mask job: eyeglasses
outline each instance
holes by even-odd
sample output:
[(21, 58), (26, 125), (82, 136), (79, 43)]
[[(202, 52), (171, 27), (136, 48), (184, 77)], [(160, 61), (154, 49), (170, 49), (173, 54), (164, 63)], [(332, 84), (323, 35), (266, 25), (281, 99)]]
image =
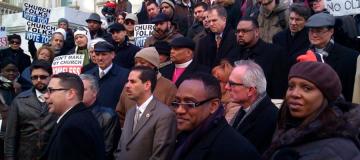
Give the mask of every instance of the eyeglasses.
[(229, 80), (227, 83), (230, 87), (241, 86), (246, 86), (242, 83), (237, 83)]
[(47, 88), (46, 91), (47, 93), (51, 94), (57, 91), (65, 91), (70, 89), (64, 88), (60, 88), (56, 89), (52, 88)]
[(20, 44), (22, 42), (18, 41), (16, 41), (12, 40), (8, 42), (11, 44)]
[(175, 108), (177, 108), (181, 105), (187, 108), (197, 108), (197, 107), (202, 105), (216, 98), (214, 97), (210, 98), (209, 98), (205, 100), (198, 102), (185, 102), (183, 103), (175, 101), (171, 102), (171, 106)]
[(236, 35), (241, 33), (245, 34), (254, 30), (255, 29), (237, 29), (235, 33)]
[(134, 25), (135, 23), (135, 21), (130, 20), (126, 20), (125, 23), (127, 25), (131, 25), (129, 24)]
[(50, 76), (42, 75), (33, 75), (35, 76), (31, 76), (31, 80), (38, 80), (40, 77), (40, 80), (43, 80), (49, 77)]

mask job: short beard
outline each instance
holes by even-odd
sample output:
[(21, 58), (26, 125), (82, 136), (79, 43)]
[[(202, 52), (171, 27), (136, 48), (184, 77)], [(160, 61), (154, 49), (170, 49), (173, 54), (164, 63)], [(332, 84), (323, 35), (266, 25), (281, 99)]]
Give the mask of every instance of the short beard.
[(46, 91), (47, 87), (48, 86), (42, 83), (38, 84), (40, 83), (34, 85), (35, 89), (43, 93), (44, 92)]

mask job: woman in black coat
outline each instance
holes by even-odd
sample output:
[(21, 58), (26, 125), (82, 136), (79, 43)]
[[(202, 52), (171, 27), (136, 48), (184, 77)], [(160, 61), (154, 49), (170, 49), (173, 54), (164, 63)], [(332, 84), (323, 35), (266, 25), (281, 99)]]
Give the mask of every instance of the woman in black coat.
[(342, 87), (339, 78), (336, 73), (329, 65), (319, 62), (301, 62), (294, 65), (291, 69), (289, 75), (289, 86), (287, 90), (285, 100), (280, 110), (276, 130), (270, 148), (264, 153), (263, 158), (275, 160), (294, 159), (308, 160), (319, 159), (337, 159), (341, 160), (358, 158), (360, 157), (359, 144), (358, 140), (360, 119), (359, 115), (360, 111), (359, 106), (354, 105), (346, 102), (340, 97)]

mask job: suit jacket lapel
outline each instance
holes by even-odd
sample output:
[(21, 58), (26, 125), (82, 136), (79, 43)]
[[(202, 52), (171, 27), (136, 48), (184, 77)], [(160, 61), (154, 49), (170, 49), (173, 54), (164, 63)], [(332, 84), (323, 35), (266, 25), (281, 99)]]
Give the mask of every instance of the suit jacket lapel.
[(256, 107), (243, 121), (239, 126), (238, 129), (241, 133), (245, 133), (246, 131), (252, 127), (256, 120), (257, 116), (259, 116), (260, 113), (264, 110), (266, 106), (263, 105), (266, 104), (267, 97), (265, 97)]
[[(140, 130), (148, 121), (153, 115), (152, 114), (154, 113), (152, 113), (156, 106), (156, 102), (155, 98), (153, 98), (146, 108), (143, 114), (142, 114), (140, 119), (136, 126), (134, 131), (133, 131), (132, 135), (127, 144), (131, 142), (138, 133)], [(132, 120), (131, 126), (133, 126), (134, 122), (134, 120)], [(132, 117), (132, 119), (134, 119), (135, 113), (134, 113)]]

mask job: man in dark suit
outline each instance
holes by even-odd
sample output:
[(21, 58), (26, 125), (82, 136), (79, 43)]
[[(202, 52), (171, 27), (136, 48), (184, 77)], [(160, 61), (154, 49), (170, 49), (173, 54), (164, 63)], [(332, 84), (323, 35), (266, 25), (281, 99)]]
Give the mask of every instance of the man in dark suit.
[(104, 135), (105, 149), (106, 158), (107, 160), (111, 160), (115, 159), (113, 154), (116, 148), (121, 134), (121, 130), (119, 122), (118, 117), (113, 109), (108, 107), (100, 106), (96, 103), (96, 99), (99, 88), (99, 86), (95, 77), (91, 75), (85, 74), (81, 74), (80, 77), (82, 79), (84, 86), (84, 93), (83, 102), (86, 107), (92, 112), (99, 123)]
[(97, 78), (100, 88), (97, 97), (97, 104), (101, 106), (106, 106), (111, 108), (115, 110), (118, 101), (124, 85), (126, 83), (128, 75), (128, 70), (117, 65), (117, 64), (113, 63), (113, 59), (115, 58), (114, 46), (104, 40), (103, 42), (99, 42), (94, 45), (94, 49), (96, 56), (97, 62), (97, 66), (90, 70), (84, 73), (90, 74)]
[(160, 71), (164, 77), (170, 80), (178, 87), (180, 84), (185, 78), (187, 76), (195, 72), (201, 72), (210, 73), (210, 68), (207, 67), (203, 65), (198, 64), (193, 58), (193, 54), (195, 47), (195, 43), (190, 39), (186, 37), (175, 38), (170, 44), (171, 48), (170, 58), (173, 63), (166, 66), (160, 69)]
[(55, 127), (50, 138), (48, 145), (41, 159), (58, 160), (100, 160), (105, 159), (104, 139), (99, 124), (91, 112), (91, 111), (86, 108), (82, 102), (84, 90), (84, 87), (81, 79), (77, 75), (69, 73), (60, 73), (56, 75), (53, 75), (49, 83), (46, 94), (44, 96), (49, 108), (49, 112), (51, 112), (58, 115), (57, 125)]
[(329, 14), (325, 13), (317, 13), (309, 18), (305, 25), (309, 30), (308, 34), (310, 43), (311, 43), (308, 51), (301, 52), (296, 55), (298, 61), (302, 61), (302, 59), (306, 59), (310, 54), (315, 54), (317, 58), (316, 57), (315, 62), (317, 60), (329, 64), (338, 74), (342, 84), (342, 94), (347, 101), (351, 101), (353, 93), (354, 87), (355, 75), (356, 71), (357, 57), (359, 56), (359, 52), (355, 50), (346, 47), (334, 41), (333, 37), (335, 30), (335, 17)]
[(239, 60), (253, 60), (262, 67), (267, 80), (267, 92), (271, 98), (275, 98), (282, 99), (285, 95), (286, 88), (287, 84), (288, 66), (288, 57), (282, 49), (272, 44), (264, 42), (260, 37), (259, 26), (258, 22), (254, 18), (250, 17), (242, 17), (237, 26), (236, 34), (237, 42), (238, 46), (235, 48), (228, 54), (227, 59), (232, 62)]
[(116, 155), (118, 160), (137, 160), (160, 159), (164, 160), (169, 159), (173, 152), (176, 135), (176, 124), (175, 115), (173, 111), (169, 109), (170, 108), (152, 96), (156, 85), (156, 72), (151, 68), (143, 66), (139, 66), (134, 68), (133, 68), (129, 75), (127, 84), (125, 86), (127, 96), (136, 102), (136, 107), (131, 108), (127, 113), (125, 119), (123, 130), (118, 147)]
[(278, 110), (266, 93), (266, 79), (263, 71), (259, 65), (254, 62), (250, 60), (241, 60), (234, 65), (236, 65), (229, 77), (229, 80), (225, 87), (230, 93), (230, 95), (234, 102), (240, 104), (241, 107), (235, 117), (230, 122), (234, 128), (250, 141), (257, 149), (259, 153), (263, 153), (267, 149), (271, 143), (272, 137), (276, 127), (276, 119)]
[(274, 35), (273, 40), (273, 44), (278, 45), (278, 46), (283, 48), (286, 52), (286, 54), (294, 59), (292, 56), (305, 49), (307, 49), (310, 43), (308, 37), (308, 30), (305, 26), (306, 20), (311, 16), (311, 12), (309, 8), (302, 3), (294, 3), (289, 7), (290, 12), (289, 17), (289, 28), (278, 33)]
[(200, 64), (205, 65), (212, 68), (220, 63), (221, 59), (225, 58), (232, 48), (236, 47), (236, 40), (235, 33), (231, 26), (227, 21), (227, 13), (224, 7), (218, 6), (209, 9), (208, 14), (208, 18), (211, 32), (207, 34), (207, 36), (201, 39), (198, 44), (198, 51), (196, 59)]
[[(43, 60), (35, 60), (30, 68), (31, 76), (31, 80), (34, 87), (26, 91), (19, 94), (13, 101), (11, 105), (10, 110), (8, 113), (7, 126), (5, 120), (3, 122), (7, 128), (4, 140), (5, 142), (5, 149), (4, 151), (5, 159), (38, 159), (46, 146), (48, 142), (51, 132), (55, 125), (57, 117), (54, 115), (48, 112), (48, 108), (43, 97), (50, 79), (52, 72), (51, 64)], [(37, 122), (41, 121), (41, 123)]]
[(261, 159), (253, 145), (248, 142), (243, 136), (230, 127), (224, 117), (224, 108), (220, 103), (221, 96), (220, 85), (217, 79), (209, 74), (199, 73), (195, 73), (186, 78), (181, 84), (178, 89), (175, 100), (172, 104), (176, 113), (178, 134), (175, 154), (173, 156), (172, 160), (217, 160), (221, 159), (228, 160), (236, 160), (241, 159), (254, 160)]

